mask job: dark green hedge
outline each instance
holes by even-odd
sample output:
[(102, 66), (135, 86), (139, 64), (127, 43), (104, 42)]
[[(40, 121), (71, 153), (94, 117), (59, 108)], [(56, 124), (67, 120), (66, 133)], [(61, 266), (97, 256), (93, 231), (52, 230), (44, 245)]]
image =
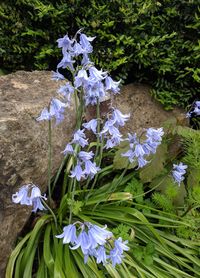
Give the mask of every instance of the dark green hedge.
[(30, 70), (35, 69), (53, 69), (60, 58), (60, 53), (56, 46), (56, 40), (66, 34), (74, 34), (79, 28), (84, 27), (87, 34), (97, 37), (94, 43), (94, 51), (93, 58), (98, 65), (104, 69), (109, 69), (111, 73), (128, 81), (138, 81), (147, 82), (153, 85), (152, 94), (169, 109), (174, 105), (185, 106), (189, 100), (198, 96), (200, 79), (200, 0), (164, 0), (160, 1), (152, 0), (70, 0), (4, 0), (0, 5), (0, 61), (5, 69), (14, 71), (20, 69)]

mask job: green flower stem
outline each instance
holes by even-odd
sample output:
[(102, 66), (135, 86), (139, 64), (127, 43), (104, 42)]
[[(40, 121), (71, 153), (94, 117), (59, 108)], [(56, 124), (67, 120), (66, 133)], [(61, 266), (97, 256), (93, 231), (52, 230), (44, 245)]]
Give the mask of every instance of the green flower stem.
[[(74, 156), (71, 156), (66, 166), (64, 177), (62, 189), (62, 197), (66, 194), (67, 180), (68, 176), (72, 166), (73, 166), (74, 162)], [(79, 150), (80, 146), (76, 144), (74, 150), (74, 151), (76, 154)], [(71, 180), (69, 184), (68, 192), (69, 194), (72, 190), (72, 184)]]
[(54, 191), (56, 184), (60, 176), (60, 174), (68, 158), (68, 155), (66, 155), (63, 159), (58, 170), (52, 186), (52, 193)]
[[(75, 157), (71, 156), (66, 166), (64, 177), (62, 189), (62, 196), (64, 196), (66, 192), (67, 182), (67, 178), (71, 168), (73, 164), (74, 158)], [(70, 187), (68, 190), (70, 191)]]
[(52, 210), (45, 201), (41, 198), (41, 200), (45, 208), (46, 207), (47, 208), (53, 217), (55, 224), (57, 230), (57, 220), (55, 215), (53, 211)]
[(51, 124), (51, 120), (49, 120), (48, 123), (48, 188), (49, 202), (51, 205), (51, 179), (52, 163), (52, 133)]
[(97, 143), (96, 147), (95, 158), (97, 158), (99, 150), (100, 138), (99, 139), (100, 127), (100, 119), (101, 121), (100, 116), (100, 104), (98, 98), (97, 100), (96, 110), (97, 120)]
[(130, 162), (128, 162), (126, 167), (125, 167), (123, 171), (116, 182), (112, 185), (111, 184), (111, 188), (110, 192), (114, 192), (118, 186), (121, 182), (127, 171), (130, 164)]
[(76, 187), (76, 180), (74, 177), (73, 182), (72, 195), (70, 208), (69, 223), (70, 224), (71, 224), (72, 218), (72, 214), (74, 203), (74, 198)]

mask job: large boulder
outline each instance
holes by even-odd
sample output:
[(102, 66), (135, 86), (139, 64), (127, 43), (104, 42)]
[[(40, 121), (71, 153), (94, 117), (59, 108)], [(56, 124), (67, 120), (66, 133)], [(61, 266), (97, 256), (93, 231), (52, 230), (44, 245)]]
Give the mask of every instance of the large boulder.
[[(0, 77), (0, 101), (1, 105), (0, 114), (0, 211), (0, 224), (1, 222), (0, 237), (1, 248), (0, 257), (0, 277), (5, 277), (3, 275), (8, 258), (13, 247), (18, 234), (19, 233), (29, 217), (31, 212), (31, 208), (12, 203), (11, 198), (12, 194), (16, 192), (21, 185), (32, 182), (40, 186), (42, 192), (46, 191), (47, 184), (48, 146), (48, 122), (37, 122), (36, 118), (44, 107), (47, 106), (52, 96), (56, 96), (56, 92), (58, 88), (59, 84), (51, 79), (51, 73), (38, 71), (30, 72), (19, 71), (15, 73)], [(53, 166), (52, 175), (58, 169), (63, 157), (61, 153), (72, 134), (75, 124), (75, 115), (73, 104), (66, 112), (65, 120), (59, 125), (53, 127), (52, 135), (53, 147)]]
[(174, 110), (168, 111), (164, 110), (161, 104), (152, 97), (150, 93), (150, 86), (142, 84), (128, 84), (130, 85), (123, 86), (119, 94), (115, 96), (112, 102), (112, 106), (116, 107), (122, 112), (126, 114), (130, 114), (130, 118), (123, 129), (122, 128), (122, 133), (125, 134), (128, 132), (133, 132), (140, 133), (144, 128), (153, 127), (161, 127), (163, 123), (170, 119), (174, 119), (177, 122), (181, 122), (181, 124), (187, 124), (187, 120), (185, 116), (185, 111), (181, 110), (183, 109), (175, 108)]

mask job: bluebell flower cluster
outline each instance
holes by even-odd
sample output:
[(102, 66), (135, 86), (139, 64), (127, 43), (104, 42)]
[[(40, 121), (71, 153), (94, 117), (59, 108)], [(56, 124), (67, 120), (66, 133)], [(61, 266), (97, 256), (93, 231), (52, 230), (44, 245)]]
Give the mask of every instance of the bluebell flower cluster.
[(188, 169), (186, 168), (189, 167), (181, 162), (178, 164), (173, 164), (173, 168), (172, 175), (174, 179), (174, 181), (178, 183), (179, 187), (180, 185), (180, 184), (184, 179), (185, 178), (184, 175), (186, 174), (186, 170), (184, 169)]
[(55, 118), (57, 124), (61, 122), (64, 118), (64, 112), (65, 108), (69, 106), (71, 102), (71, 98), (75, 91), (79, 93), (83, 93), (83, 97), (85, 101), (85, 105), (94, 105), (105, 98), (107, 92), (111, 92), (115, 94), (119, 93), (119, 87), (120, 81), (117, 82), (112, 80), (112, 78), (108, 75), (106, 71), (98, 70), (91, 61), (89, 57), (93, 50), (91, 43), (95, 38), (87, 36), (79, 30), (71, 40), (66, 34), (64, 37), (57, 40), (58, 44), (58, 47), (62, 49), (63, 59), (58, 63), (56, 72), (53, 72), (52, 79), (57, 81), (61, 80), (62, 82), (66, 78), (59, 72), (59, 68), (67, 69), (72, 72), (74, 81), (70, 82), (68, 81), (58, 89), (58, 93), (62, 99), (62, 101), (56, 98), (52, 98), (49, 108), (44, 108), (40, 115), (37, 119), (38, 121), (49, 120)]
[(100, 169), (100, 167), (98, 167), (94, 161), (92, 162), (93, 156), (94, 158), (94, 154), (92, 151), (88, 152), (84, 151), (80, 151), (76, 153), (73, 147), (73, 144), (77, 144), (79, 146), (83, 147), (83, 148), (88, 145), (88, 139), (86, 139), (86, 136), (83, 130), (78, 129), (74, 134), (73, 138), (71, 142), (67, 144), (63, 152), (66, 156), (66, 154), (70, 154), (74, 156), (76, 160), (76, 166), (71, 170), (71, 174), (70, 177), (72, 178), (76, 178), (77, 181), (88, 178), (88, 177), (92, 179)]
[(67, 105), (67, 104), (63, 102), (56, 98), (52, 98), (52, 99), (50, 103), (50, 107), (48, 108), (44, 108), (41, 113), (39, 117), (38, 116), (37, 121), (50, 120), (54, 118), (55, 118), (56, 122), (56, 124), (58, 124), (63, 121), (64, 117), (64, 112)]
[(19, 191), (12, 195), (12, 200), (14, 203), (18, 203), (22, 205), (33, 206), (33, 210), (31, 211), (35, 212), (38, 210), (45, 210), (45, 208), (42, 203), (41, 200), (42, 199), (46, 200), (47, 199), (44, 194), (42, 197), (39, 187), (33, 184), (29, 184), (22, 186), (19, 190)]
[(129, 141), (129, 143), (130, 149), (126, 152), (121, 154), (123, 155), (121, 156), (128, 157), (129, 163), (137, 162), (138, 166), (138, 168), (141, 168), (145, 166), (148, 162), (145, 158), (151, 154), (155, 154), (158, 146), (161, 144), (163, 133), (164, 135), (163, 128), (153, 129), (155, 128), (148, 128), (146, 131), (146, 138), (147, 139), (142, 142), (141, 143), (139, 139), (136, 134), (137, 133), (131, 134), (129, 132), (127, 140)]
[(110, 116), (104, 124), (103, 128), (100, 134), (102, 136), (106, 139), (105, 149), (106, 147), (106, 149), (114, 147), (120, 144), (121, 141), (123, 141), (122, 136), (122, 135), (119, 130), (119, 127), (123, 127), (124, 126), (126, 121), (129, 119), (130, 115), (131, 114), (122, 114), (118, 109), (114, 109), (114, 107), (112, 113)]
[[(96, 260), (97, 264), (101, 263), (104, 265), (111, 262), (114, 268), (117, 264), (121, 264), (124, 256), (124, 251), (128, 251), (130, 249), (127, 245), (128, 241), (122, 241), (122, 238), (114, 239), (112, 232), (106, 230), (106, 226), (102, 228), (96, 225), (92, 224), (88, 222), (80, 223), (82, 222), (78, 222), (68, 225), (63, 228), (63, 233), (55, 237), (59, 238), (63, 238), (63, 244), (71, 244), (70, 247), (73, 250), (77, 249), (80, 247), (84, 256), (84, 262), (87, 263), (89, 256), (94, 257)], [(77, 231), (76, 224), (79, 224), (81, 232)], [(111, 250), (111, 245), (113, 247)]]

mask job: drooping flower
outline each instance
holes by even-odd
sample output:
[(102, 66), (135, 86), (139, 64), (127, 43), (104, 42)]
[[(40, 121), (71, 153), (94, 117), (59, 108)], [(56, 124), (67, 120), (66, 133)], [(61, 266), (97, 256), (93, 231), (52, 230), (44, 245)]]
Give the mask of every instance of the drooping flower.
[(73, 224), (69, 224), (69, 225), (64, 227), (63, 229), (63, 233), (59, 235), (56, 235), (56, 238), (63, 238), (63, 244), (72, 243), (70, 244), (75, 244), (77, 240), (76, 230), (76, 226)]
[(148, 163), (149, 163), (145, 158), (145, 156), (152, 154), (150, 153), (155, 153), (157, 148), (161, 143), (162, 137), (164, 133), (162, 128), (156, 129), (152, 128), (148, 128), (150, 129), (147, 129), (146, 134), (147, 139), (142, 142), (138, 139), (136, 134), (128, 134), (128, 138), (127, 139), (129, 142), (130, 149), (126, 152), (121, 154), (123, 155), (121, 156), (127, 157), (130, 163), (132, 163), (136, 161), (138, 165), (138, 169), (143, 167)]
[(89, 69), (90, 77), (91, 81), (95, 81), (96, 82), (101, 81), (106, 78), (107, 74), (107, 72), (103, 72), (102, 70), (97, 70), (97, 68), (93, 66), (89, 67)]
[(76, 242), (75, 240), (76, 245), (70, 248), (73, 250), (78, 249), (80, 247), (84, 255), (87, 255), (88, 253), (89, 248), (90, 250), (91, 244), (92, 244), (88, 235), (86, 232), (87, 231), (82, 230), (84, 231), (81, 231), (77, 238)]
[(45, 208), (40, 200), (45, 199), (46, 201), (46, 197), (44, 196), (42, 196), (40, 189), (36, 185), (32, 184), (28, 184), (23, 186), (19, 189), (19, 191), (12, 195), (12, 201), (15, 203), (19, 203), (22, 205), (34, 206), (32, 211), (35, 212), (39, 209), (40, 210), (44, 210)]
[(99, 245), (104, 245), (108, 239), (109, 239), (114, 236), (113, 235), (111, 231), (106, 230), (107, 226), (105, 224), (104, 228), (99, 227), (99, 226), (88, 223), (89, 228), (88, 233), (92, 243), (91, 246), (93, 248), (95, 248)]
[(76, 178), (77, 181), (80, 181), (82, 177), (83, 179), (85, 176), (84, 172), (79, 162), (71, 171), (71, 173), (70, 177), (72, 178)]
[(115, 247), (119, 250), (117, 251), (122, 254), (124, 250), (125, 251), (128, 251), (130, 248), (125, 244), (128, 244), (128, 240), (127, 240), (123, 242), (121, 237), (120, 236), (117, 240), (116, 239), (114, 243)]
[(75, 88), (78, 88), (82, 86), (85, 86), (86, 82), (87, 84), (88, 78), (89, 78), (86, 70), (84, 69), (80, 69), (75, 77), (75, 82), (74, 80)]
[(69, 154), (74, 154), (74, 150), (71, 144), (68, 143), (65, 148), (62, 152), (64, 155)]
[(103, 263), (103, 265), (107, 264), (107, 260), (108, 256), (106, 255), (106, 251), (104, 246), (102, 245), (100, 246), (96, 249), (96, 260), (97, 264), (102, 263)]
[(89, 160), (85, 161), (85, 170), (84, 168), (83, 174), (84, 174), (90, 177), (91, 178), (93, 178), (97, 173), (100, 169), (101, 168), (97, 166), (95, 162), (90, 162), (92, 161)]
[(129, 119), (130, 115), (131, 114), (123, 114), (120, 110), (116, 109), (113, 109), (111, 120), (113, 121), (113, 125), (114, 123), (117, 127), (121, 126), (121, 127), (125, 125), (125, 122)]
[(105, 88), (106, 90), (110, 90), (115, 94), (119, 93), (120, 89), (119, 90), (119, 85), (121, 81), (116, 82), (114, 81), (113, 80), (111, 77), (107, 76), (105, 80)]
[(31, 202), (29, 194), (29, 190), (30, 184), (26, 185), (25, 185), (20, 188), (19, 191), (12, 195), (12, 200), (14, 203), (18, 203), (22, 205), (31, 205)]
[(86, 134), (85, 136), (84, 130), (79, 130), (81, 129), (77, 130), (74, 134), (73, 138), (72, 143), (78, 144), (82, 147), (86, 147), (84, 146), (88, 145), (88, 139), (86, 139)]
[(163, 128), (153, 129), (155, 128), (148, 128), (146, 133), (146, 137), (152, 141), (155, 141), (160, 142), (162, 139), (163, 133), (164, 135)]
[(93, 130), (92, 131), (95, 135), (97, 131), (97, 119), (93, 119), (88, 122), (83, 124), (83, 127), (89, 130)]
[(114, 245), (116, 246), (110, 251), (110, 255), (108, 257), (111, 261), (114, 268), (116, 265), (117, 264), (121, 264), (122, 262), (123, 256), (124, 258), (123, 251), (128, 251), (129, 249), (129, 247), (125, 245), (129, 242), (128, 241), (124, 241), (124, 243), (120, 237), (119, 239), (115, 240)]
[(50, 120), (51, 119), (51, 115), (48, 110), (47, 108), (44, 108), (41, 113), (39, 117), (36, 119), (37, 121)]
[(68, 81), (67, 83), (59, 88), (58, 93), (65, 97), (68, 101), (69, 102), (70, 102), (71, 96), (74, 92), (74, 88)]
[(67, 104), (60, 101), (59, 99), (54, 98), (51, 100), (50, 107), (50, 112), (49, 112), (52, 118), (55, 117), (56, 121), (56, 124), (58, 124), (64, 120), (64, 112), (67, 105)]
[(40, 190), (38, 186), (33, 185), (32, 188), (30, 197), (31, 203), (33, 206), (33, 210), (31, 211), (35, 212), (39, 209), (40, 210), (45, 210), (45, 208), (42, 203), (41, 200), (42, 199), (46, 199), (44, 200), (48, 199), (44, 196), (43, 197)]
[(58, 48), (62, 48), (63, 56), (67, 51), (72, 50), (72, 45), (74, 42), (73, 38), (71, 41), (68, 36), (69, 35), (66, 35), (62, 38), (60, 38), (57, 40), (58, 44)]
[(188, 166), (183, 164), (181, 161), (179, 164), (173, 164), (173, 168), (172, 175), (176, 183), (177, 182), (179, 186), (180, 184), (184, 179), (185, 178), (184, 175), (186, 172), (185, 168), (186, 170)]
[(56, 72), (53, 71), (52, 80), (56, 80), (57, 81), (61, 80), (65, 80), (65, 77), (61, 74), (59, 73), (58, 68)]
[(64, 55), (62, 59), (57, 66), (57, 68), (64, 68), (62, 69), (68, 68), (72, 71), (74, 71), (73, 63), (75, 63), (74, 59), (73, 61), (71, 55), (68, 53), (64, 53)]
[(92, 151), (88, 152), (84, 151), (80, 151), (77, 156), (79, 160), (80, 160), (84, 162), (85, 162), (92, 159), (94, 155), (94, 153)]
[(91, 53), (93, 50), (93, 48), (90, 42), (92, 42), (95, 38), (96, 37), (91, 37), (87, 36), (84, 34), (80, 34), (80, 44), (84, 51), (84, 52), (89, 53)]

